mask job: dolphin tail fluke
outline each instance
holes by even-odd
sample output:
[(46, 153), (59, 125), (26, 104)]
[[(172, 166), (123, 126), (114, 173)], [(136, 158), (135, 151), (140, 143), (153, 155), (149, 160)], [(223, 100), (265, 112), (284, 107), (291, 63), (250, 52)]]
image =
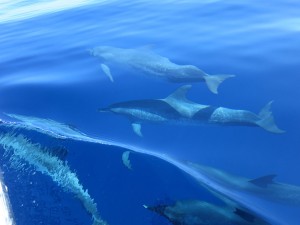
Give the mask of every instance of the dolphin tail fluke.
[(103, 64), (101, 64), (101, 68), (102, 70), (105, 74), (110, 80), (112, 82), (114, 82), (114, 80), (110, 71), (110, 69), (107, 65)]
[(214, 94), (218, 94), (218, 88), (221, 83), (225, 80), (232, 77), (235, 77), (235, 75), (206, 75), (202, 78), (204, 78), (207, 85), (210, 91), (214, 93)]
[(271, 110), (271, 106), (273, 101), (271, 101), (265, 105), (260, 112), (258, 116), (261, 119), (257, 121), (256, 124), (266, 130), (273, 133), (284, 133), (285, 131), (278, 128), (274, 121), (274, 118)]

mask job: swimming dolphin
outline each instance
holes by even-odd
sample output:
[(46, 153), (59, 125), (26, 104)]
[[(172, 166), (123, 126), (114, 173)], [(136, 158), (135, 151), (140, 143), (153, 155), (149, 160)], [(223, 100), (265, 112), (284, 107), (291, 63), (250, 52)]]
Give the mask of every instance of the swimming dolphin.
[(175, 163), (174, 165), (179, 167), (197, 180), (199, 184), (211, 191), (214, 195), (224, 201), (227, 205), (239, 207), (262, 218), (275, 225), (298, 225), (300, 221), (300, 187), (298, 186), (276, 182), (274, 180), (275, 175), (273, 174), (261, 177), (255, 179), (251, 179), (230, 174), (218, 169), (202, 165), (189, 162)]
[[(275, 175), (273, 174), (252, 179), (231, 174), (215, 168), (186, 161), (177, 160), (163, 153), (150, 152), (146, 150), (138, 150), (130, 149), (138, 153), (146, 154), (163, 160), (173, 165), (193, 178), (203, 187), (205, 188), (218, 198), (224, 202), (227, 206), (225, 211), (248, 217), (247, 215), (252, 215), (265, 221), (273, 225), (299, 225), (300, 221), (300, 186), (293, 185), (274, 181)], [(210, 211), (213, 212), (213, 208), (219, 211), (217, 207), (210, 207)], [(151, 209), (148, 205), (143, 207)], [(155, 207), (151, 208), (155, 210)]]
[(267, 200), (273, 202), (299, 207), (300, 211), (300, 187), (298, 186), (276, 182), (274, 179), (277, 175), (272, 174), (253, 179), (251, 179), (230, 174), (215, 168), (189, 162), (187, 162), (186, 165), (194, 170), (197, 174), (201, 174), (202, 178), (197, 180), (202, 184), (205, 185), (203, 178), (209, 178), (212, 182), (209, 187), (214, 183), (228, 189), (233, 190), (241, 191), (244, 193), (252, 194), (256, 196)]
[(132, 122), (132, 126), (134, 131), (137, 135), (142, 136), (141, 129), (141, 123), (145, 122), (162, 123), (185, 124), (195, 125), (205, 123), (211, 124), (226, 125), (251, 126), (256, 126), (261, 127), (266, 130), (273, 133), (283, 133), (284, 131), (278, 128), (274, 122), (273, 116), (270, 110), (272, 102), (270, 102), (261, 110), (258, 115), (246, 110), (238, 110), (221, 107), (217, 107), (195, 103), (187, 99), (186, 96), (187, 91), (191, 88), (191, 85), (184, 85), (176, 90), (176, 91), (164, 99), (140, 100), (129, 101), (113, 104), (106, 108), (99, 109), (100, 112), (111, 112), (127, 116)]
[(218, 93), (218, 88), (221, 83), (228, 78), (235, 76), (233, 75), (209, 75), (195, 66), (191, 65), (179, 65), (172, 62), (167, 58), (154, 53), (154, 52), (144, 49), (129, 49), (119, 48), (108, 46), (100, 46), (89, 50), (90, 54), (100, 58), (102, 62), (101, 67), (103, 71), (109, 78), (113, 83), (113, 77), (110, 68), (107, 64), (115, 64), (123, 66), (127, 66), (134, 69), (142, 74), (148, 75), (153, 77), (157, 77), (172, 82), (180, 82), (178, 83), (187, 82), (200, 82), (205, 81), (210, 91), (216, 94)]
[(164, 217), (168, 219), (172, 224), (177, 225), (241, 225), (265, 225), (269, 224), (258, 217), (251, 214), (238, 208), (223, 207), (212, 204), (207, 202), (196, 200), (186, 200), (182, 201), (176, 201), (174, 205), (164, 205), (148, 206), (144, 205), (145, 208), (155, 212)]

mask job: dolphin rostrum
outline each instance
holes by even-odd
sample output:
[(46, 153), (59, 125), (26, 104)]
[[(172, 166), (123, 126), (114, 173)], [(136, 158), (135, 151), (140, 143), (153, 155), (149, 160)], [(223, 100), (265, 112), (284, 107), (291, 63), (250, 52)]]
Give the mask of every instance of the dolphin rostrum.
[(143, 74), (173, 82), (181, 83), (182, 82), (198, 82), (205, 81), (210, 91), (216, 94), (218, 93), (218, 88), (221, 83), (228, 78), (235, 76), (233, 75), (210, 75), (201, 70), (195, 66), (191, 65), (179, 65), (172, 62), (167, 58), (154, 53), (154, 52), (144, 49), (129, 49), (119, 48), (108, 46), (100, 46), (89, 50), (90, 54), (100, 58), (102, 63), (101, 67), (103, 71), (112, 82), (114, 81), (111, 72), (110, 68), (107, 64), (114, 64), (122, 66), (127, 66)]
[(162, 123), (185, 124), (195, 125), (205, 123), (211, 124), (226, 125), (251, 126), (257, 126), (273, 133), (283, 133), (284, 131), (278, 128), (275, 124), (271, 110), (270, 111), (272, 102), (270, 102), (261, 110), (259, 114), (256, 114), (246, 110), (238, 110), (195, 103), (187, 99), (186, 96), (187, 91), (191, 88), (191, 85), (184, 85), (176, 90), (174, 93), (163, 99), (137, 100), (117, 103), (113, 104), (106, 108), (98, 109), (102, 112), (111, 112), (127, 116), (132, 122), (132, 126), (134, 131), (137, 135), (142, 136), (141, 129), (141, 123), (145, 122)]
[(185, 200), (181, 201), (177, 201), (172, 205), (164, 205), (148, 206), (144, 205), (145, 208), (150, 210), (168, 219), (172, 224), (177, 225), (241, 225), (265, 225), (269, 224), (258, 217), (238, 208), (225, 207), (218, 206), (207, 202), (196, 200)]

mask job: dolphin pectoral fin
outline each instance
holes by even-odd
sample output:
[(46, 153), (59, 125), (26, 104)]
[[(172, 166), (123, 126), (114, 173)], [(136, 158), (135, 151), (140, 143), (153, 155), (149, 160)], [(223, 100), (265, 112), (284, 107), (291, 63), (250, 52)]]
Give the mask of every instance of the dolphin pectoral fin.
[(251, 223), (255, 222), (255, 216), (245, 211), (238, 208), (235, 208), (235, 209), (234, 213), (243, 219)]
[(132, 126), (133, 130), (138, 136), (143, 137), (141, 130), (141, 124), (139, 123), (132, 123)]
[(102, 70), (105, 74), (110, 80), (112, 82), (114, 82), (113, 78), (111, 74), (110, 69), (107, 65), (103, 64), (101, 64), (101, 68)]
[(249, 181), (251, 183), (259, 187), (263, 188), (267, 188), (268, 185), (273, 184), (274, 184), (274, 183), (273, 179), (278, 175), (272, 174), (270, 175), (269, 175), (257, 178)]
[(255, 123), (257, 124), (257, 125), (270, 132), (275, 133), (284, 133), (285, 131), (278, 128), (274, 121), (274, 118), (271, 110), (271, 106), (273, 101), (271, 101), (265, 105), (261, 110), (258, 116), (261, 119)]
[(221, 83), (225, 80), (232, 77), (235, 77), (235, 75), (207, 75), (203, 76), (203, 77), (210, 91), (214, 93), (214, 94), (218, 94), (218, 88)]
[(133, 170), (132, 169), (131, 163), (129, 158), (130, 154), (130, 151), (125, 151), (124, 153), (123, 151), (122, 157), (122, 161), (125, 167), (126, 166), (129, 170)]

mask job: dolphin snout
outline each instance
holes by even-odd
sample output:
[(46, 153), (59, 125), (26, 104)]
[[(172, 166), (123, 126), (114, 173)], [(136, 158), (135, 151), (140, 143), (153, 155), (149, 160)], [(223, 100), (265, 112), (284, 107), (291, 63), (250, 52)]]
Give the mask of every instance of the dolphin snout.
[(157, 213), (161, 215), (164, 215), (164, 211), (167, 206), (165, 205), (151, 206), (143, 205), (143, 207), (149, 210)]
[(90, 55), (95, 56), (94, 51), (94, 49), (86, 49), (86, 50)]
[(96, 111), (101, 112), (109, 112), (110, 110), (110, 108), (106, 108), (108, 107), (104, 108), (100, 108)]

